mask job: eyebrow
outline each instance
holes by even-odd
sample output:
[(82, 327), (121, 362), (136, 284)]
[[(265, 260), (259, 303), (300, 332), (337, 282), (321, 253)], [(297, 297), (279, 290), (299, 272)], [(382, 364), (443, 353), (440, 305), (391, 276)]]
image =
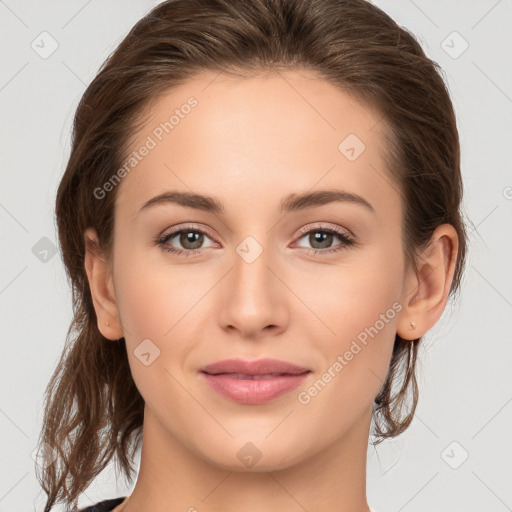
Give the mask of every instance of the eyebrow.
[[(285, 213), (304, 210), (310, 208), (336, 202), (349, 203), (362, 206), (371, 212), (375, 213), (373, 206), (364, 198), (356, 194), (340, 190), (322, 190), (320, 191), (301, 193), (303, 194), (292, 193), (281, 201), (280, 206), (280, 212)], [(213, 197), (195, 193), (172, 191), (167, 191), (150, 199), (143, 204), (138, 213), (154, 205), (170, 203), (196, 209), (215, 214), (225, 214), (225, 209), (222, 203)]]

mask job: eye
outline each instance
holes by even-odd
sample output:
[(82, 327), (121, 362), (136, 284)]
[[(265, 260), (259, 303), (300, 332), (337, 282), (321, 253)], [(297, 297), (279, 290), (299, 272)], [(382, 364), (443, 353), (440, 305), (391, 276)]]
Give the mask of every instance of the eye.
[[(163, 235), (154, 242), (161, 246), (162, 250), (184, 256), (191, 256), (200, 252), (199, 248), (203, 245), (205, 236), (209, 238), (208, 233), (194, 226), (187, 226), (180, 229), (174, 230)], [(168, 242), (176, 239), (175, 243), (181, 244), (182, 248), (176, 247), (168, 243)], [(215, 247), (215, 244), (210, 245)]]
[[(313, 248), (307, 248), (315, 254), (319, 253), (330, 254), (346, 248), (355, 244), (355, 240), (347, 234), (336, 228), (330, 227), (325, 227), (320, 225), (312, 229), (306, 229), (301, 230), (302, 237), (299, 240), (307, 236), (307, 242), (311, 244)], [(341, 242), (336, 248), (331, 248), (334, 238), (338, 238)]]
[[(200, 253), (206, 237), (211, 240), (207, 232), (195, 226), (191, 225), (172, 230), (155, 239), (154, 243), (161, 246), (162, 250), (181, 256), (189, 257)], [(303, 228), (300, 232), (302, 236), (298, 240), (307, 237), (307, 241), (313, 246), (310, 248), (299, 245), (316, 255), (317, 253), (326, 254), (330, 254), (356, 244), (355, 240), (351, 236), (336, 228), (319, 225), (312, 229)], [(337, 238), (342, 242), (331, 248), (333, 241)], [(208, 247), (212, 247), (219, 246), (215, 242)], [(173, 244), (181, 244), (181, 249)]]

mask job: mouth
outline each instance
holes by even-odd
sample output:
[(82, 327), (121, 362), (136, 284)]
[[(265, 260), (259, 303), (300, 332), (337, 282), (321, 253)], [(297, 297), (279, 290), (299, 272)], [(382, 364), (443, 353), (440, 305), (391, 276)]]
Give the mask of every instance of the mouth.
[(212, 390), (224, 397), (242, 404), (253, 405), (263, 404), (271, 401), (278, 397), (290, 392), (301, 384), (312, 371), (308, 368), (277, 359), (266, 358), (255, 360), (246, 360), (238, 358), (214, 362), (201, 368), (200, 373)]
[(218, 376), (222, 375), (226, 375), (232, 378), (238, 379), (249, 380), (270, 379), (275, 377), (284, 376), (301, 375), (299, 374), (276, 373), (262, 374), (258, 374), (254, 375), (250, 374), (232, 373), (213, 373), (203, 372), (209, 375), (214, 375)]

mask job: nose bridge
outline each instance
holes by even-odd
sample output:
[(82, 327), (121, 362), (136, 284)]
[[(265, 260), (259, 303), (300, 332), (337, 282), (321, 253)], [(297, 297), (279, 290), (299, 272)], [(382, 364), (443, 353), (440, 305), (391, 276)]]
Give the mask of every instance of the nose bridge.
[[(272, 256), (272, 249), (269, 247), (268, 236), (260, 243), (254, 236), (249, 235), (235, 248), (234, 267), (233, 271), (232, 283), (234, 295), (238, 295), (246, 301), (249, 297), (254, 302), (258, 300), (269, 300), (268, 294), (272, 291), (273, 287), (270, 282), (272, 275), (268, 268), (271, 264)], [(259, 240), (265, 237), (259, 235)]]
[(225, 327), (231, 325), (245, 334), (253, 334), (269, 325), (282, 327), (284, 319), (282, 315), (285, 308), (283, 302), (284, 298), (279, 290), (279, 283), (274, 274), (276, 272), (270, 270), (275, 264), (276, 259), (272, 250), (268, 245), (269, 237), (260, 234), (259, 239), (264, 239), (263, 244), (258, 241), (255, 236), (248, 236), (235, 247), (235, 253), (233, 257), (233, 268), (227, 283), (228, 288), (223, 305), (222, 321)]

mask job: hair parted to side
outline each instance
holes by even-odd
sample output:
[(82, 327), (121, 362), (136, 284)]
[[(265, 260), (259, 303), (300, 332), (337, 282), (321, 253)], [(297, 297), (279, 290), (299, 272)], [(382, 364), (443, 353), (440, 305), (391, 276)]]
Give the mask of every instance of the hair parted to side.
[[(285, 69), (309, 69), (381, 114), (387, 139), (383, 154), (390, 176), (401, 192), (404, 221), (402, 231), (405, 260), (412, 266), (439, 224), (452, 223), (459, 237), (458, 257), (450, 294), (459, 291), (466, 253), (466, 234), (461, 209), (462, 189), (459, 142), (454, 111), (438, 65), (427, 57), (415, 38), (380, 9), (365, 0), (169, 0), (157, 6), (134, 26), (115, 51), (110, 55), (84, 93), (76, 111), (70, 157), (57, 192), (56, 213), (59, 241), (66, 272), (71, 282), (74, 317), (67, 335), (65, 348), (46, 390), (43, 425), (38, 444), (45, 460), (37, 477), (47, 495), (46, 512), (59, 502), (76, 508), (79, 496), (115, 455), (125, 476), (131, 480), (133, 469), (130, 460), (141, 442), (144, 402), (131, 376), (124, 339), (112, 343), (100, 334), (84, 265), (84, 231), (88, 226), (97, 229), (100, 247), (95, 248), (111, 263), (116, 187), (100, 201), (92, 192), (107, 182), (131, 150), (130, 142), (149, 106), (162, 94), (204, 70), (248, 76)], [(397, 334), (387, 378), (375, 400), (374, 417), (378, 442), (400, 434), (410, 425), (417, 404), (418, 390), (415, 374), (418, 347), (421, 340), (402, 340)], [(402, 418), (403, 403), (412, 393), (412, 406)], [(58, 456), (53, 462), (50, 454), (52, 448)]]

